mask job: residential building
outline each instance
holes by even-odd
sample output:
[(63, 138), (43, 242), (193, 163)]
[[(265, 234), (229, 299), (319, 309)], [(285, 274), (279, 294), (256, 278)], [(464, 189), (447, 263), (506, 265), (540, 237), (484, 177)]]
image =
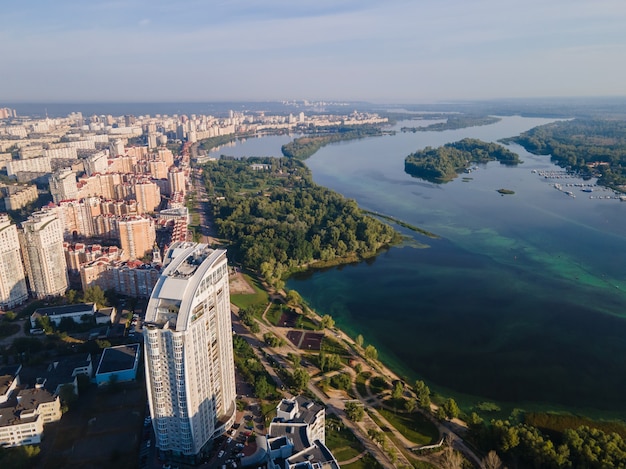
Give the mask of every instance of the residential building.
[(60, 201), (78, 199), (78, 191), (76, 175), (70, 168), (65, 168), (56, 171), (49, 176), (50, 191), (52, 195), (54, 204), (58, 204)]
[(268, 460), (267, 469), (312, 469), (316, 468), (339, 469), (339, 465), (331, 452), (325, 445), (325, 407), (302, 396), (289, 399), (283, 399), (277, 406), (277, 415), (270, 425), (266, 439)]
[(6, 309), (11, 308), (22, 303), (28, 299), (28, 293), (24, 270), (20, 254), (20, 244), (16, 225), (12, 224), (6, 214), (0, 214), (0, 308)]
[(118, 221), (118, 225), (121, 248), (123, 253), (123, 259), (140, 259), (148, 253), (152, 251), (156, 238), (156, 234), (154, 221), (151, 217), (131, 216), (122, 218)]
[(62, 414), (59, 396), (54, 395), (42, 388), (18, 389), (14, 390), (8, 402), (0, 407), (0, 446), (9, 447), (37, 444), (41, 442), (44, 429), (44, 424), (60, 420)]
[(157, 447), (163, 456), (186, 463), (196, 463), (210, 441), (225, 432), (234, 422), (236, 410), (235, 400), (236, 396), (230, 312), (230, 300), (226, 251), (210, 249), (207, 244), (186, 243), (173, 243), (165, 255), (164, 270), (153, 291), (148, 304), (144, 325), (145, 363), (148, 398)]
[(50, 296), (58, 296), (64, 294), (68, 287), (68, 276), (63, 248), (63, 231), (60, 220), (55, 213), (47, 211), (42, 211), (33, 213), (22, 225), (23, 230), (20, 235), (20, 240), (31, 292), (37, 298), (44, 298)]

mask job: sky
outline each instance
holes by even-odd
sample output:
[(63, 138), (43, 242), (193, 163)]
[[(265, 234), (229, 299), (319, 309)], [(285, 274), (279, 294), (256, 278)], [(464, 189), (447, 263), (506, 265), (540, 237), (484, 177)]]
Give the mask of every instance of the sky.
[(0, 105), (16, 102), (173, 102), (300, 100), (366, 101), (376, 103), (428, 103), (445, 101), (535, 97), (626, 96), (626, 2), (622, 0), (204, 0), (31, 0), (3, 2), (0, 12)]

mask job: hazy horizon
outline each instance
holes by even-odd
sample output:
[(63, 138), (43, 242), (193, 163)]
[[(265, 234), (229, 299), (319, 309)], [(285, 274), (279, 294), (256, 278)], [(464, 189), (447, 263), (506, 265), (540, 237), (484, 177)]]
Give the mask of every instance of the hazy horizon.
[(358, 101), (393, 104), (518, 98), (623, 96), (626, 48), (626, 4), (618, 0), (587, 1), (577, 0), (506, 2), (495, 0), (460, 1), (360, 0), (291, 2), (284, 0), (269, 0), (260, 4), (246, 0), (219, 3), (184, 0), (178, 2), (137, 0), (125, 1), (34, 0), (30, 2), (11, 2), (3, 8), (4, 27), (0, 34), (0, 47), (4, 72), (0, 78), (0, 102), (236, 102), (293, 100)]

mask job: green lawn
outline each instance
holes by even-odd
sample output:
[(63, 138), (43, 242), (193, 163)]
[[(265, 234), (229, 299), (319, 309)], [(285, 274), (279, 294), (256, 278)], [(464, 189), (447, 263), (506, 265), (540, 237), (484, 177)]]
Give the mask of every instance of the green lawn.
[(341, 422), (334, 416), (329, 416), (326, 421), (326, 444), (333, 454), (338, 462), (346, 461), (360, 454), (364, 449), (360, 442), (349, 429), (345, 428)]
[(439, 432), (434, 424), (419, 412), (415, 412), (411, 414), (402, 413), (398, 413), (385, 409), (378, 409), (378, 412), (406, 438), (415, 443), (421, 445), (426, 445), (436, 443), (439, 439)]
[(246, 308), (252, 305), (258, 304), (265, 305), (269, 302), (269, 298), (267, 292), (260, 288), (257, 281), (248, 275), (243, 274), (247, 282), (251, 285), (255, 291), (255, 294), (233, 294), (230, 299), (232, 303), (241, 308)]
[(383, 465), (382, 467), (374, 458), (371, 454), (367, 453), (367, 454), (357, 461), (351, 464), (343, 465), (340, 467), (343, 469), (382, 469)]
[(277, 327), (278, 322), (280, 319), (283, 313), (283, 305), (276, 304), (272, 304), (266, 315), (266, 319), (272, 324)]

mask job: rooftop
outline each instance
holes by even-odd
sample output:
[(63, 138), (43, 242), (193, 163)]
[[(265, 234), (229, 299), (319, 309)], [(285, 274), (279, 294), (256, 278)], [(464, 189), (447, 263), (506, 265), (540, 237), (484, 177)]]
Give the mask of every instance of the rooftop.
[(139, 343), (131, 344), (107, 348), (104, 351), (97, 369), (96, 374), (101, 374), (127, 370), (134, 368), (136, 358), (139, 352)]

